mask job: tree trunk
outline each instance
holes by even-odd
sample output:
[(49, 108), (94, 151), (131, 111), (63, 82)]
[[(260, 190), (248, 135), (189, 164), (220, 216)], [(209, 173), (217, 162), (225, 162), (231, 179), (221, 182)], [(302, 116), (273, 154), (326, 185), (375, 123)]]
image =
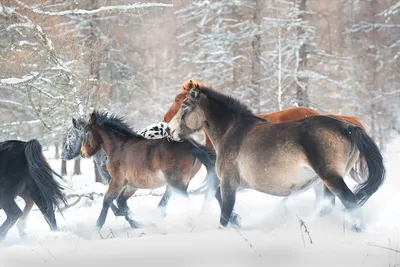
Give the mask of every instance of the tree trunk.
[[(61, 174), (62, 176), (67, 175), (67, 170), (66, 161), (62, 160), (61, 161)], [(66, 140), (66, 138), (64, 135), (62, 142), (62, 144), (65, 144)], [(58, 152), (57, 151), (58, 144), (56, 144), (56, 156)]]
[(74, 170), (73, 174), (76, 175), (81, 175), (81, 157), (79, 156), (75, 158), (74, 163)]
[(55, 159), (59, 159), (60, 157), (59, 144), (57, 141), (55, 144)]
[(61, 163), (61, 174), (62, 176), (67, 175), (67, 170), (66, 161), (62, 160)]
[(251, 82), (252, 86), (251, 91), (251, 104), (252, 108), (254, 108), (256, 113), (260, 113), (260, 91), (261, 69), (261, 17), (262, 6), (263, 0), (255, 0), (255, 8), (254, 10), (253, 21), (256, 26), (257, 31), (252, 42), (252, 71)]
[[(297, 104), (300, 106), (305, 106), (305, 107), (309, 106), (308, 85), (308, 78), (304, 77), (300, 78), (296, 77), (296, 94)], [(307, 49), (307, 44), (304, 37), (305, 33), (304, 29), (300, 25), (298, 32), (299, 41), (302, 40), (302, 43), (299, 50), (297, 59), (298, 63), (298, 67), (297, 71), (300, 72), (306, 71), (308, 66), (307, 58), (307, 54), (306, 47)], [(306, 0), (300, 0), (299, 12), (302, 12), (306, 11)], [(303, 21), (305, 20), (302, 13), (298, 17)]]

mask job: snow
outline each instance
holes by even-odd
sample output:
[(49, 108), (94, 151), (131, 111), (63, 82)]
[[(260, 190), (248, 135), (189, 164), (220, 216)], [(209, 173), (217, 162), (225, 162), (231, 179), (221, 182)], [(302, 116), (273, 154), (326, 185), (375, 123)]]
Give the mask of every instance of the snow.
[[(101, 207), (102, 197), (95, 197), (93, 201), (84, 197), (79, 204), (65, 211), (63, 215), (57, 214), (57, 221), (60, 228), (60, 232), (50, 232), (41, 214), (34, 208), (27, 224), (28, 238), (21, 240), (15, 227), (10, 230), (0, 249), (0, 266), (10, 267), (26, 266), (28, 262), (30, 267), (43, 266), (104, 266), (128, 264), (138, 266), (267, 266), (398, 266), (400, 262), (400, 253), (389, 249), (400, 250), (400, 182), (399, 178), (400, 136), (388, 145), (388, 150), (384, 155), (388, 174), (386, 182), (362, 209), (367, 228), (364, 233), (356, 233), (345, 227), (343, 207), (338, 199), (332, 215), (320, 217), (314, 213), (314, 194), (312, 190), (288, 200), (286, 214), (283, 208), (281, 198), (271, 196), (250, 190), (239, 193), (235, 209), (241, 216), (243, 227), (237, 230), (231, 227), (217, 230), (219, 217), (218, 204), (214, 201), (209, 212), (201, 213), (203, 195), (191, 196), (191, 202), (186, 202), (178, 197), (172, 198), (167, 208), (167, 218), (157, 215), (156, 208), (160, 196), (143, 196), (149, 190), (140, 190), (136, 193), (141, 196), (131, 198), (128, 202), (137, 220), (146, 226), (140, 229), (131, 229), (123, 217), (115, 217), (110, 210), (105, 226), (100, 233), (94, 231), (94, 226)], [(82, 159), (82, 176), (65, 176), (71, 188), (68, 192), (77, 194), (94, 192), (101, 193), (107, 189), (104, 185), (94, 183), (93, 164), (90, 159)], [(201, 184), (205, 171), (203, 167), (190, 186), (191, 190)], [(44, 152), (56, 170), (60, 169), (60, 161), (52, 159), (52, 149)], [(304, 221), (310, 236), (300, 226), (299, 220)], [(68, 162), (68, 172), (72, 173), (73, 162)], [(0, 211), (0, 221), (4, 220), (4, 213)], [(17, 202), (22, 208), (22, 200)]]
[(15, 77), (3, 79), (0, 80), (0, 83), (9, 85), (13, 85), (27, 82), (31, 80), (36, 78), (40, 74), (37, 72), (31, 72), (31, 75), (25, 75), (21, 77), (23, 78), (15, 78)]

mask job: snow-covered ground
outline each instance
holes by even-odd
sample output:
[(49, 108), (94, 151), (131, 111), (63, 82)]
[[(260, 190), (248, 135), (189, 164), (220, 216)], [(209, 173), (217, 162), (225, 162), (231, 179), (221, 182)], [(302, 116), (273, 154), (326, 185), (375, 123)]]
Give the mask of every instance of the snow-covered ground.
[[(344, 222), (343, 207), (339, 200), (332, 214), (325, 217), (318, 217), (314, 211), (314, 194), (312, 190), (301, 195), (289, 199), (287, 213), (282, 210), (281, 198), (270, 196), (250, 190), (239, 193), (235, 208), (242, 218), (243, 229), (237, 230), (232, 228), (217, 230), (219, 217), (218, 205), (215, 200), (210, 212), (201, 215), (202, 195), (192, 196), (189, 204), (178, 197), (172, 198), (167, 209), (168, 216), (162, 219), (156, 212), (156, 205), (161, 197), (147, 196), (132, 197), (128, 202), (134, 213), (135, 218), (147, 226), (141, 229), (131, 229), (123, 217), (115, 217), (110, 210), (105, 226), (100, 233), (94, 231), (94, 226), (101, 207), (102, 197), (95, 197), (93, 201), (86, 198), (82, 199), (79, 204), (65, 211), (62, 216), (57, 213), (57, 220), (60, 228), (60, 232), (51, 232), (39, 211), (35, 207), (28, 221), (27, 231), (28, 237), (24, 240), (20, 239), (16, 227), (12, 228), (0, 247), (0, 266), (12, 267), (27, 266), (157, 266), (259, 266), (396, 266), (400, 266), (400, 182), (400, 137), (389, 144), (385, 159), (388, 174), (385, 184), (367, 203), (362, 209), (367, 229), (362, 233), (353, 232), (346, 228)], [(82, 176), (66, 177), (71, 187), (70, 191), (76, 193), (104, 192), (107, 188), (100, 184), (94, 184), (93, 164), (90, 160), (82, 159)], [(205, 172), (204, 167), (192, 183), (191, 188), (195, 188), (201, 182)], [(60, 170), (60, 161), (51, 160), (51, 164), (56, 170)], [(300, 226), (300, 220), (305, 223), (308, 233)], [(68, 168), (72, 173), (73, 162), (68, 162)], [(1, 210), (0, 223), (6, 217)], [(24, 204), (21, 199), (18, 203), (22, 208)], [(49, 150), (48, 159), (53, 154)], [(147, 193), (142, 190), (139, 194)]]

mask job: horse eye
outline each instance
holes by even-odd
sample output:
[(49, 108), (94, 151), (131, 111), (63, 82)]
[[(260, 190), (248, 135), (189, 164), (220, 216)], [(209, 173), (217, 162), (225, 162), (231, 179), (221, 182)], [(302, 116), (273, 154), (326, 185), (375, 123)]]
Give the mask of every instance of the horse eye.
[(189, 107), (185, 104), (182, 104), (182, 108), (183, 110), (187, 110), (188, 108)]
[(179, 99), (176, 99), (175, 101), (176, 103), (179, 102)]

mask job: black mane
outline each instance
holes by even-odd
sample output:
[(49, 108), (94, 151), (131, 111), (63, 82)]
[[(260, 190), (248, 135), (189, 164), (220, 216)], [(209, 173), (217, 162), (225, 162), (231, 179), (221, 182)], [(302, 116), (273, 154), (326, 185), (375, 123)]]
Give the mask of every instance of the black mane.
[(134, 138), (145, 139), (144, 137), (138, 134), (129, 126), (123, 121), (123, 117), (117, 117), (119, 116), (112, 114), (107, 113), (109, 112), (100, 112), (96, 110), (92, 112), (96, 115), (96, 123), (100, 126), (104, 128), (104, 129), (122, 137), (130, 138)]
[(261, 120), (266, 121), (266, 120), (254, 114), (245, 104), (231, 96), (226, 95), (211, 88), (203, 85), (200, 85), (200, 89), (201, 93), (205, 94), (207, 97), (216, 102), (231, 112), (241, 116), (244, 116)]

